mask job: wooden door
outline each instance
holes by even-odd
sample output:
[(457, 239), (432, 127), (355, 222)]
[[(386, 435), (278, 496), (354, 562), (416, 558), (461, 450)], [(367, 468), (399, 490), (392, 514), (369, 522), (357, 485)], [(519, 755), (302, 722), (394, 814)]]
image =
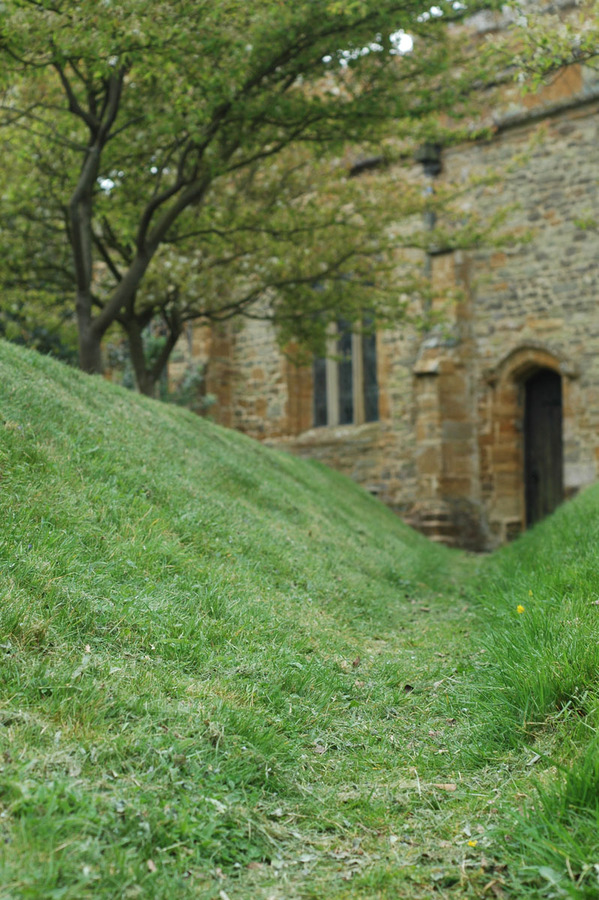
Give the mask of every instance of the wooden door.
[(524, 461), (526, 524), (530, 526), (552, 512), (563, 501), (562, 387), (561, 378), (558, 373), (548, 369), (542, 369), (525, 382)]

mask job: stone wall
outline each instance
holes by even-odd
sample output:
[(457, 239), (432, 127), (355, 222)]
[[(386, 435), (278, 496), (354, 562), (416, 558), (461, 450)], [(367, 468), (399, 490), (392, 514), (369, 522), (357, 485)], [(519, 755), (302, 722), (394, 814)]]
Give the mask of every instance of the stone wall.
[(377, 368), (380, 421), (362, 425), (312, 428), (312, 372), (294, 367), (279, 351), (269, 326), (258, 321), (225, 328), (206, 349), (213, 393), (221, 392), (213, 414), (218, 420), (305, 457), (316, 458), (348, 474), (432, 538), (474, 549), (489, 549), (517, 535), (526, 525), (524, 490), (523, 399), (527, 377), (542, 368), (558, 372), (563, 384), (564, 489), (567, 498), (599, 477), (599, 238), (596, 230), (581, 229), (576, 222), (599, 210), (599, 90), (589, 74), (575, 67), (533, 100), (508, 96), (502, 112), (489, 112), (495, 134), (490, 140), (463, 145), (444, 152), (442, 179), (459, 181), (491, 169), (502, 173), (497, 185), (478, 188), (466, 201), (488, 215), (506, 204), (514, 204), (507, 227), (528, 239), (514, 238), (500, 250), (489, 248), (433, 256), (427, 264), (435, 287), (459, 287), (459, 295), (445, 311), (444, 325), (423, 336), (407, 327), (377, 335)]
[[(471, 339), (475, 350), (471, 360), (471, 377), (475, 385), (481, 507), (488, 546), (507, 540), (524, 527), (522, 405), (525, 380), (541, 367), (558, 372), (562, 378), (563, 399), (564, 483), (566, 497), (599, 478), (599, 274), (597, 266), (599, 239), (597, 231), (581, 229), (576, 223), (599, 208), (599, 156), (596, 149), (599, 132), (599, 104), (582, 89), (578, 105), (555, 104), (550, 115), (533, 123), (508, 119), (492, 141), (447, 153), (445, 164), (449, 176), (458, 170), (503, 166), (522, 153), (530, 154), (495, 188), (476, 199), (488, 210), (513, 199), (519, 206), (511, 216), (513, 226), (531, 229), (531, 243), (515, 243), (501, 252), (485, 250), (470, 254), (469, 271)], [(533, 129), (540, 129), (535, 145), (528, 147)]]

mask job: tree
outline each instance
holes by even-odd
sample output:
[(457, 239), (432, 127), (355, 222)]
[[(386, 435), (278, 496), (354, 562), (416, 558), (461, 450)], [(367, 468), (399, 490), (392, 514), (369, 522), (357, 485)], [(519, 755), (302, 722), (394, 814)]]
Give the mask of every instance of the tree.
[[(249, 180), (265, 185), (277, 159), (300, 148), (321, 154), (352, 144), (375, 143), (392, 130), (396, 141), (428, 133), (432, 118), (442, 109), (458, 114), (478, 73), (461, 62), (447, 26), (464, 18), (466, 6), (443, 0), (430, 14), (415, 0), (299, 0), (291, 5), (280, 0), (122, 0), (100, 4), (93, 0), (5, 0), (0, 37), (3, 87), (1, 110), (3, 123), (17, 138), (19, 158), (31, 168), (44, 207), (48, 182), (65, 221), (63, 234), (71, 249), (80, 365), (87, 372), (101, 371), (101, 338), (118, 322), (127, 334), (140, 388), (149, 392), (155, 371), (145, 378), (140, 352), (140, 333), (153, 316), (160, 313), (169, 327), (166, 354), (190, 305), (181, 304), (180, 285), (164, 277), (164, 268), (184, 234), (204, 260), (203, 273), (218, 271), (217, 234), (209, 223), (230, 215), (230, 191), (243, 191)], [(265, 210), (256, 204), (251, 226), (238, 227), (230, 219), (220, 248), (242, 260), (273, 228), (258, 229)], [(296, 280), (296, 313), (286, 318), (299, 324), (315, 320), (314, 272), (304, 271)], [(331, 268), (345, 283), (345, 295), (362, 279), (351, 276), (336, 258)], [(401, 54), (397, 35), (412, 34), (415, 51)], [(264, 287), (285, 293), (286, 278), (265, 278)], [(230, 239), (233, 232), (251, 248), (239, 250)], [(203, 310), (222, 317), (225, 305), (217, 312), (210, 300)], [(257, 297), (256, 288), (248, 287), (248, 296)], [(164, 290), (151, 290), (162, 279)]]
[[(72, 363), (77, 359), (77, 340), (72, 305), (69, 295), (72, 291), (73, 275), (68, 243), (65, 239), (65, 217), (57, 206), (49, 202), (42, 206), (31, 174), (17, 154), (11, 153), (11, 145), (4, 139), (0, 144), (0, 152), (5, 163), (0, 174), (0, 245), (2, 249), (2, 260), (0, 268), (0, 335), (11, 341), (28, 345)], [(0, 132), (0, 137), (7, 138), (6, 132)]]
[(511, 66), (515, 67), (519, 79), (528, 87), (536, 88), (544, 80), (563, 67), (577, 63), (596, 66), (599, 55), (599, 0), (583, 0), (578, 3), (536, 8), (517, 2), (511, 4), (515, 25), (506, 48)]

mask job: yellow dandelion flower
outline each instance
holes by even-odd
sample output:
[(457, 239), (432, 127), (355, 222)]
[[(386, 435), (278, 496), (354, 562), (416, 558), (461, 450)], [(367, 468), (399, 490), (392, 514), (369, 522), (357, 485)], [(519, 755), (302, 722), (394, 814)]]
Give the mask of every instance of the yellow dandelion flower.
[(472, 840), (468, 841), (468, 846), (473, 848), (477, 846), (477, 840)]
[(522, 614), (523, 613), (525, 609), (523, 605), (519, 604), (516, 609), (516, 610), (518, 614)]

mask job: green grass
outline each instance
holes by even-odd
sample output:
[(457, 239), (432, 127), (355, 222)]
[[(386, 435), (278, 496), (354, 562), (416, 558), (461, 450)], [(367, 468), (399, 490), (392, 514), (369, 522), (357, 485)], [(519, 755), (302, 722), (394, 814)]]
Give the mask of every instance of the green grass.
[(518, 896), (590, 896), (597, 883), (596, 695), (599, 497), (593, 490), (491, 560), (472, 559), (426, 542), (371, 497), (337, 473), (272, 451), (177, 408), (154, 403), (4, 343), (0, 348), (0, 898), (287, 898), (398, 898)]
[(499, 842), (508, 837), (512, 892), (517, 896), (544, 897), (599, 897), (599, 571), (599, 493), (595, 487), (558, 510), (555, 515), (486, 562), (467, 588), (478, 599), (480, 616), (486, 624), (481, 639), (483, 653), (468, 699), (477, 708), (478, 726), (473, 732), (472, 748), (491, 759), (509, 749), (528, 748), (531, 775), (521, 783), (520, 809), (515, 816), (506, 811), (506, 824), (497, 835)]

